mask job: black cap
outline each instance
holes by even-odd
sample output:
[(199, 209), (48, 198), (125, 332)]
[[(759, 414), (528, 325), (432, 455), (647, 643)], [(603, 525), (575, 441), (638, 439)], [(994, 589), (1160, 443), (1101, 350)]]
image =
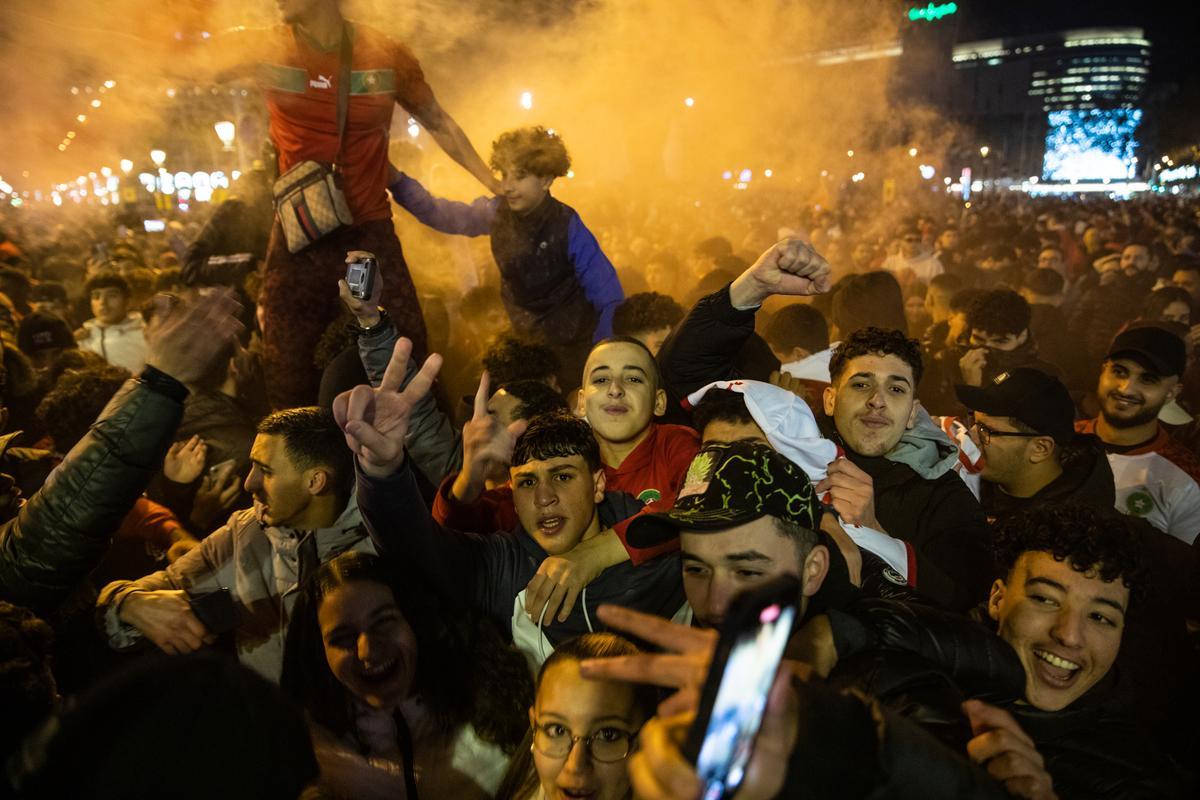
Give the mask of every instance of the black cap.
[(634, 518), (627, 529), (627, 543), (638, 548), (651, 547), (673, 539), (679, 530), (695, 532), (720, 531), (768, 516), (794, 523), (815, 531), (820, 529), (821, 507), (815, 491), (806, 473), (797, 465), (765, 445), (745, 442), (709, 445), (700, 451), (692, 461), (673, 508), (666, 512), (640, 515)]
[(1180, 337), (1162, 328), (1155, 326), (1142, 326), (1123, 331), (1115, 337), (1109, 349), (1106, 359), (1125, 357), (1131, 358), (1144, 368), (1152, 371), (1161, 376), (1182, 376), (1187, 363), (1186, 346)]
[(76, 342), (70, 327), (61, 317), (45, 312), (32, 312), (21, 321), (18, 331), (18, 346), (24, 353), (31, 354), (53, 348), (63, 348), (68, 349), (76, 347)]
[(999, 374), (991, 383), (979, 387), (962, 385), (955, 386), (956, 396), (969, 410), (1016, 419), (1040, 434), (1052, 437), (1059, 444), (1068, 444), (1074, 436), (1075, 407), (1067, 389), (1058, 379), (1034, 368), (1019, 368)]

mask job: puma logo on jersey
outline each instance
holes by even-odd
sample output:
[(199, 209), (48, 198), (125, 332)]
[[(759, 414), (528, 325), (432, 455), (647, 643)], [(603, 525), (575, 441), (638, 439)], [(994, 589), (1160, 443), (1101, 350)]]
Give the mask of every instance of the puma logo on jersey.
[(323, 75), (318, 75), (317, 79), (308, 81), (311, 88), (324, 89), (328, 89), (332, 88), (331, 78)]

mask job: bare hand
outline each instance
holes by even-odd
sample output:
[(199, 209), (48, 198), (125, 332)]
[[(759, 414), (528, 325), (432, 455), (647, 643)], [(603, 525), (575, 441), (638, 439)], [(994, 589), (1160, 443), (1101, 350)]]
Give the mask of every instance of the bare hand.
[(194, 435), (189, 440), (177, 442), (170, 447), (164, 461), (163, 469), (164, 477), (173, 482), (183, 484), (191, 484), (200, 476), (204, 469), (207, 453), (207, 446), (198, 435)]
[(230, 356), (230, 346), (244, 327), (235, 317), (241, 308), (230, 289), (221, 289), (201, 297), (187, 307), (173, 303), (169, 296), (160, 294), (154, 298), (155, 308), (154, 319), (145, 334), (147, 354), (146, 363), (184, 384), (191, 384), (207, 374), (218, 358)]
[[(628, 759), (628, 769), (635, 796), (643, 800), (662, 800), (700, 797), (704, 787), (693, 766), (682, 755), (681, 748), (695, 719), (696, 708), (671, 716), (655, 716), (644, 725), (639, 736), (639, 747)], [(791, 686), (789, 670), (781, 669), (774, 680), (744, 780), (736, 795), (736, 800), (765, 800), (776, 797), (782, 791), (789, 759), (797, 737), (798, 698)]]
[(989, 775), (1004, 785), (1009, 794), (1029, 800), (1058, 800), (1053, 788), (1052, 780), (1034, 743), (1007, 711), (976, 700), (968, 700), (961, 705), (970, 720), (973, 736), (967, 747), (969, 758), (985, 767)]
[(882, 531), (884, 530), (875, 515), (875, 498), (872, 478), (847, 458), (838, 458), (827, 466), (827, 476), (816, 484), (815, 489), (819, 496), (823, 496), (828, 492), (834, 509), (842, 520), (849, 524), (862, 526)]
[(210, 473), (205, 476), (195, 494), (189, 519), (195, 528), (202, 530), (211, 530), (219, 519), (231, 510), (241, 494), (242, 484), (241, 478), (233, 469), (231, 462), (229, 466), (215, 473)]
[(628, 555), (616, 534), (610, 528), (586, 541), (581, 542), (561, 556), (550, 556), (544, 560), (526, 588), (525, 608), (532, 620), (554, 619), (556, 612), (559, 622), (566, 620), (582, 590), (608, 568), (627, 559)]
[(509, 467), (516, 442), (527, 426), (527, 421), (517, 420), (506, 426), (488, 411), (487, 404), (490, 394), (490, 376), (484, 370), (474, 400), (472, 418), (464, 425), (462, 433), (463, 449), (463, 467), (451, 488), (451, 494), (456, 500), (466, 503), (474, 502), (483, 491), (485, 479), (499, 471), (505, 471)]
[(980, 347), (969, 350), (959, 361), (959, 366), (964, 384), (972, 386), (981, 386), (983, 382), (983, 372), (987, 362), (987, 348)]
[(832, 285), (832, 269), (828, 262), (808, 244), (797, 238), (787, 238), (778, 242), (761, 255), (755, 263), (733, 282), (730, 289), (731, 304), (736, 308), (745, 309), (757, 307), (767, 298), (773, 295), (807, 296), (828, 292)]
[(412, 342), (403, 336), (397, 342), (379, 388), (361, 385), (336, 397), (333, 404), (333, 412), (336, 420), (364, 472), (371, 477), (382, 478), (392, 475), (403, 464), (405, 443), (413, 408), (431, 389), (442, 362), (442, 356), (431, 354), (406, 387), (401, 390), (412, 348)]
[(597, 615), (605, 625), (662, 648), (666, 652), (583, 660), (580, 665), (581, 674), (586, 678), (616, 680), (656, 685), (679, 690), (659, 706), (659, 715), (668, 716), (698, 707), (701, 690), (709, 669), (718, 638), (716, 632), (673, 623), (660, 617), (612, 605), (601, 605)]
[[(383, 287), (382, 270), (377, 268), (371, 295), (366, 301), (352, 296), (347, 282), (343, 279), (338, 281), (340, 299), (355, 317), (360, 327), (369, 328), (377, 324), (380, 319), (379, 306)], [(345, 260), (347, 264), (366, 258), (376, 258), (373, 254), (363, 251), (349, 251)]]
[(784, 389), (792, 393), (810, 405), (813, 399), (811, 396), (812, 391), (809, 385), (803, 380), (781, 371), (774, 371), (770, 373), (769, 380), (771, 384)]
[(169, 564), (173, 564), (192, 550), (200, 546), (200, 541), (189, 535), (179, 537), (169, 546), (167, 553), (167, 560)]
[(186, 592), (179, 590), (160, 590), (145, 592), (135, 592), (126, 597), (120, 607), (119, 616), (122, 621), (136, 628), (149, 640), (165, 652), (172, 655), (190, 653), (215, 640), (191, 610)]

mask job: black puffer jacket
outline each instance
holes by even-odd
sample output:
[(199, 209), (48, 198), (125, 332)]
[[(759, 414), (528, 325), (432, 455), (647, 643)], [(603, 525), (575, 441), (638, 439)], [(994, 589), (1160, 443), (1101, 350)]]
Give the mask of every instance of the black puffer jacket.
[(691, 423), (681, 404), (688, 394), (716, 380), (745, 379), (767, 381), (772, 371), (779, 369), (780, 365), (767, 344), (754, 332), (757, 309), (739, 310), (732, 306), (728, 286), (699, 300), (664, 342), (657, 357), (668, 398), (668, 409), (665, 421), (686, 424)]
[(0, 526), (0, 598), (42, 612), (53, 610), (97, 564), (108, 549), (112, 537), (162, 462), (182, 415), (183, 386), (158, 372), (152, 385), (139, 379), (129, 380), (113, 398), (85, 437), (70, 451), (42, 488), (29, 499), (17, 516)]
[(841, 610), (828, 612), (839, 658), (875, 649), (892, 650), (915, 656), (944, 671), (966, 694), (1006, 708), (1036, 744), (1053, 779), (1059, 798), (1105, 798), (1182, 797), (1176, 771), (1129, 714), (1115, 701), (1113, 674), (1067, 708), (1058, 712), (1044, 712), (1015, 700), (1023, 695), (1025, 675), (1015, 652), (988, 628), (973, 621), (929, 608), (883, 600), (866, 600)]

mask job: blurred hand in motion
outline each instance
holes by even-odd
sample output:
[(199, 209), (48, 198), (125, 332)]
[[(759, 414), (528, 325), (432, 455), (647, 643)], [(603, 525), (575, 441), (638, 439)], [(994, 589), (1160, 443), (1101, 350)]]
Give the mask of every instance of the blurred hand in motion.
[[(377, 324), (380, 319), (379, 308), (383, 285), (382, 268), (377, 268), (370, 297), (364, 300), (352, 296), (348, 284), (344, 278), (338, 281), (340, 299), (354, 316), (360, 327), (369, 328)], [(349, 251), (344, 262), (348, 264), (366, 258), (375, 258), (374, 254), (364, 251)]]
[(225, 515), (231, 511), (242, 491), (242, 479), (234, 470), (234, 462), (230, 461), (205, 474), (195, 494), (189, 519), (196, 530), (205, 531), (213, 530)]
[(832, 269), (828, 262), (808, 244), (797, 238), (786, 238), (776, 243), (758, 258), (755, 263), (733, 282), (730, 288), (730, 297), (733, 307), (741, 309), (755, 308), (772, 295), (808, 296), (828, 292), (832, 285)]
[(186, 385), (191, 385), (208, 373), (218, 358), (228, 358), (232, 344), (243, 328), (236, 315), (242, 308), (230, 289), (222, 289), (199, 298), (188, 306), (167, 295), (160, 294), (154, 298), (155, 314), (145, 334), (147, 354), (146, 363)]
[(984, 766), (991, 777), (1002, 783), (1010, 795), (1028, 800), (1057, 800), (1051, 777), (1035, 744), (1008, 712), (977, 700), (963, 702), (962, 707), (971, 724), (973, 737), (967, 744), (968, 754), (972, 760)]
[(207, 455), (207, 444), (197, 435), (193, 435), (190, 439), (174, 443), (169, 449), (164, 461), (163, 472), (165, 477), (172, 482), (183, 484), (190, 484), (199, 478), (204, 469)]
[(375, 478), (389, 477), (403, 464), (405, 443), (413, 408), (430, 390), (442, 363), (442, 356), (431, 354), (406, 387), (402, 387), (412, 349), (412, 341), (402, 336), (397, 342), (379, 388), (361, 385), (336, 397), (333, 404), (333, 413), (364, 473)]
[(119, 618), (124, 622), (138, 629), (144, 637), (170, 655), (187, 654), (215, 641), (215, 637), (211, 635), (191, 610), (186, 592), (182, 590), (159, 590), (132, 593), (126, 597), (120, 605)]
[(487, 405), (490, 395), (490, 377), (486, 369), (482, 374), (474, 400), (472, 418), (464, 425), (462, 433), (463, 449), (463, 466), (451, 487), (451, 496), (460, 502), (471, 503), (479, 498), (485, 487), (485, 480), (494, 475), (507, 472), (516, 442), (527, 426), (526, 420), (517, 420), (506, 426), (501, 423), (497, 417), (489, 412)]

